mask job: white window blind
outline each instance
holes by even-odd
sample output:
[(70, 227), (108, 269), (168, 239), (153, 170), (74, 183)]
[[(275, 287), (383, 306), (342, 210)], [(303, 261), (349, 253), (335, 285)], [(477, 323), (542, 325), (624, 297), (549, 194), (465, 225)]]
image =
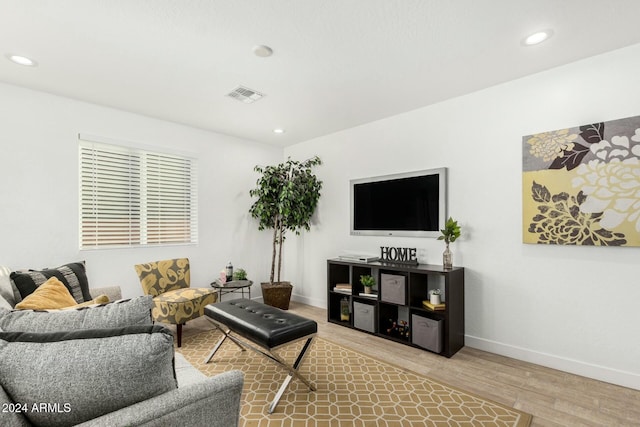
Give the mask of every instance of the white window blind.
[(197, 161), (193, 158), (89, 141), (80, 139), (80, 249), (174, 244), (197, 243)]

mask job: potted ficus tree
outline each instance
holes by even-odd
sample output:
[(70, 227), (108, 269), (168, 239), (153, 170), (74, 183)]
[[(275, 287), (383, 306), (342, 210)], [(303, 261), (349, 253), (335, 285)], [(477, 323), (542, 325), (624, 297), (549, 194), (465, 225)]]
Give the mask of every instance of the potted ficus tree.
[(284, 309), (288, 309), (292, 288), (291, 282), (281, 281), (282, 250), (286, 232), (291, 231), (298, 235), (302, 229), (310, 230), (310, 221), (319, 201), (322, 182), (312, 173), (312, 168), (322, 164), (320, 158), (316, 156), (310, 159), (303, 161), (288, 160), (277, 165), (263, 167), (258, 165), (253, 169), (260, 174), (256, 188), (250, 190), (250, 195), (256, 198), (249, 211), (252, 217), (258, 220), (258, 230), (273, 229), (273, 240), (271, 269), (269, 282), (262, 282), (262, 287), (264, 303)]

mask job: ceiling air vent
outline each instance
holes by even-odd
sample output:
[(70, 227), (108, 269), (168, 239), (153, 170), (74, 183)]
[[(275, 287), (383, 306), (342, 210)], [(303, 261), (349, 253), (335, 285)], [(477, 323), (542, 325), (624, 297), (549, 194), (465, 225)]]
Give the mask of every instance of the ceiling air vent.
[(259, 100), (266, 95), (257, 91), (242, 86), (238, 86), (238, 87), (228, 94), (226, 95), (232, 98), (247, 104), (249, 104)]

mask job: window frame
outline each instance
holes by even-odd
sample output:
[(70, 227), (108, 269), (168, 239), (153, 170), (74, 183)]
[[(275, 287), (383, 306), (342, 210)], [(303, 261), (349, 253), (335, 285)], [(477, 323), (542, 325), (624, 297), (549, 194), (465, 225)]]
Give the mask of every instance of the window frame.
[(78, 134), (79, 173), (79, 250), (90, 250), (181, 245), (198, 245), (198, 162), (196, 156), (130, 143), (124, 143), (105, 138)]

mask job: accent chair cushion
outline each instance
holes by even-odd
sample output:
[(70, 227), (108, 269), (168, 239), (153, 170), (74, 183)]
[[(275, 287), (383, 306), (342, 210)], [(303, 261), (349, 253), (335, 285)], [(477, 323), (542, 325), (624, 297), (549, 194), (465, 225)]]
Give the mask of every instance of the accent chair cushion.
[(34, 292), (28, 295), (14, 307), (19, 310), (28, 309), (34, 310), (43, 309), (59, 309), (72, 306), (77, 304), (75, 300), (62, 282), (53, 276), (44, 283), (36, 288)]
[(34, 405), (47, 405), (46, 409), (41, 411), (30, 410), (24, 414), (34, 425), (61, 426), (75, 425), (178, 388), (173, 367), (174, 350), (172, 332), (165, 327), (158, 325), (144, 325), (113, 329), (95, 329), (48, 333), (0, 332), (0, 376), (4, 390), (15, 401), (26, 405), (31, 409)]
[(57, 268), (40, 270), (41, 271), (32, 270), (21, 272), (13, 272), (10, 276), (23, 299), (27, 296), (35, 291), (37, 287), (45, 283), (49, 278), (54, 277), (58, 278), (67, 288), (76, 302), (81, 303), (92, 299), (89, 290), (88, 280), (86, 274), (85, 265), (84, 261), (66, 264)]
[(217, 299), (217, 294), (213, 288), (186, 288), (169, 291), (153, 298), (153, 303), (152, 316), (155, 321), (172, 324), (183, 324), (204, 314), (204, 308), (209, 304), (215, 303)]
[(6, 331), (49, 332), (96, 328), (115, 328), (133, 325), (150, 325), (152, 321), (151, 316), (152, 298), (148, 296), (141, 296), (128, 300), (121, 300), (92, 307), (83, 307), (78, 309), (58, 310), (51, 312), (46, 311), (14, 310), (0, 309), (0, 329)]

